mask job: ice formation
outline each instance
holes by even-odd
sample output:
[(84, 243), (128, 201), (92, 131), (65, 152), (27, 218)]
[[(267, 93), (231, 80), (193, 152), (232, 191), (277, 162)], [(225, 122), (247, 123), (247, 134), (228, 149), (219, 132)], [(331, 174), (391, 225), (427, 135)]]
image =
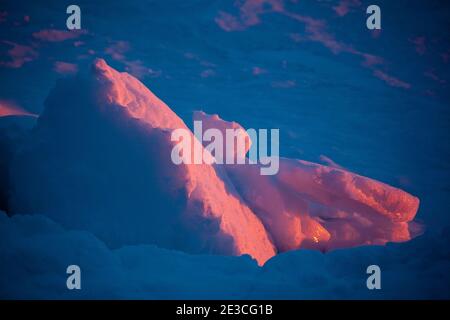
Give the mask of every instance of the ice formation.
[[(230, 255), (250, 254), (261, 265), (279, 252), (302, 248), (307, 248), (325, 251), (336, 248), (410, 240), (418, 232), (413, 221), (420, 201), (406, 192), (377, 181), (340, 169), (293, 159), (281, 159), (279, 173), (274, 176), (261, 176), (258, 165), (245, 165), (173, 164), (170, 157), (174, 142), (170, 140), (173, 129), (189, 128), (172, 110), (139, 81), (127, 73), (121, 73), (108, 66), (104, 60), (98, 59), (93, 64), (89, 76), (61, 80), (48, 97), (45, 108), (31, 133), (11, 162), (10, 175), (11, 192), (8, 205), (12, 213), (43, 213), (67, 228), (90, 231), (111, 247), (133, 244), (153, 243), (162, 247), (196, 253), (212, 253)], [(193, 119), (202, 120), (205, 128), (242, 128), (239, 124), (222, 120), (219, 116), (196, 112)]]

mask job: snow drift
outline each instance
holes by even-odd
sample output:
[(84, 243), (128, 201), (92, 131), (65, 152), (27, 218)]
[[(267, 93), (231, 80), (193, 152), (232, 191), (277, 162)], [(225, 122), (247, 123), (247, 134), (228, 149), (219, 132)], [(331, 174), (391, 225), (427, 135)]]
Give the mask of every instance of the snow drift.
[[(410, 240), (419, 231), (413, 221), (420, 201), (406, 192), (344, 170), (293, 159), (280, 159), (280, 173), (274, 176), (260, 176), (258, 165), (174, 165), (169, 157), (174, 144), (170, 138), (172, 130), (187, 127), (177, 115), (138, 80), (126, 73), (120, 73), (108, 66), (104, 60), (95, 60), (88, 78), (81, 77), (61, 80), (49, 95), (43, 112), (31, 133), (15, 154), (10, 166), (10, 190), (8, 208), (13, 214), (26, 213), (42, 213), (66, 228), (88, 230), (112, 248), (136, 244), (155, 244), (161, 247), (196, 253), (212, 253), (228, 255), (248, 254), (262, 264), (279, 252), (302, 248), (318, 249), (323, 251), (344, 247)], [(222, 130), (241, 126), (203, 113), (196, 113), (194, 118), (202, 120), (205, 128), (212, 127)]]
[[(450, 282), (448, 270), (450, 266), (448, 241), (450, 232), (448, 228), (438, 235), (429, 233), (406, 243), (391, 243), (384, 246), (361, 247), (343, 250), (335, 250), (326, 254), (313, 250), (296, 250), (277, 255), (262, 267), (257, 267), (255, 261), (246, 256), (237, 257), (202, 254), (190, 254), (149, 245), (124, 246), (112, 250), (91, 233), (77, 230), (70, 231), (43, 215), (17, 215), (9, 217), (0, 211), (0, 296), (4, 299), (394, 299), (449, 299), (450, 293), (447, 289)], [(82, 268), (82, 290), (66, 290), (67, 276), (65, 272), (67, 266), (75, 262)], [(367, 290), (365, 269), (372, 264), (379, 264), (382, 269), (382, 290)]]

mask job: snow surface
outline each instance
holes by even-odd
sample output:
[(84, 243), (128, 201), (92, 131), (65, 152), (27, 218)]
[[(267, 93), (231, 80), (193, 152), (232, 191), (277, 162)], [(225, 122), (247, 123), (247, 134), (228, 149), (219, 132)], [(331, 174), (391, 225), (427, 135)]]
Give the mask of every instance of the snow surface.
[[(262, 267), (258, 267), (255, 261), (246, 256), (239, 257), (201, 254), (191, 255), (178, 251), (159, 248), (153, 245), (132, 245), (111, 249), (91, 233), (79, 230), (69, 231), (43, 215), (16, 215), (8, 217), (0, 211), (0, 233), (2, 237), (0, 244), (0, 298), (93, 299), (210, 299), (214, 298), (223, 299), (332, 299), (449, 298), (448, 288), (449, 250), (445, 244), (450, 238), (449, 229), (436, 236), (423, 236), (406, 243), (338, 250), (323, 254), (315, 250), (297, 250), (278, 255), (270, 260)], [(366, 267), (372, 264), (378, 264), (382, 270), (382, 290), (366, 290)], [(75, 263), (80, 266), (82, 273), (82, 290), (66, 290), (66, 267)], [(428, 250), (431, 244), (434, 250)]]
[[(147, 200), (150, 212), (178, 212), (174, 206), (160, 202), (158, 190), (139, 190), (150, 186), (143, 181), (153, 178), (141, 164), (149, 158), (138, 145), (153, 145), (146, 140), (129, 147), (129, 141), (143, 139), (142, 130), (111, 130), (111, 126), (78, 113), (84, 108), (72, 106), (73, 113), (58, 128), (56, 113), (49, 129), (65, 133), (56, 145), (54, 136), (43, 153), (47, 134), (27, 131), (37, 120), (33, 117), (0, 117), (0, 209), (8, 213), (0, 219), (0, 297), (71, 298), (133, 297), (212, 298), (449, 298), (450, 278), (448, 274), (450, 257), (449, 216), (450, 196), (449, 143), (449, 9), (448, 3), (418, 0), (398, 1), (378, 1), (383, 11), (393, 13), (384, 19), (382, 32), (366, 30), (364, 18), (367, 1), (349, 4), (347, 0), (313, 1), (266, 0), (225, 1), (213, 0), (109, 1), (107, 6), (95, 1), (78, 0), (83, 12), (83, 33), (65, 32), (64, 10), (58, 2), (5, 0), (0, 4), (0, 100), (32, 114), (42, 114), (45, 98), (57, 79), (70, 77), (74, 73), (84, 77), (95, 56), (105, 58), (116, 70), (124, 70), (138, 78), (164, 101), (191, 128), (192, 111), (199, 109), (239, 123), (245, 128), (280, 128), (280, 152), (283, 157), (316, 161), (363, 175), (402, 189), (420, 198), (420, 209), (414, 219), (426, 226), (424, 234), (406, 242), (331, 250), (326, 253), (306, 249), (308, 242), (299, 238), (304, 249), (279, 253), (260, 267), (248, 257), (213, 255), (212, 241), (194, 241), (189, 229), (183, 234), (175, 223), (162, 230), (155, 218), (137, 214)], [(86, 231), (76, 225), (56, 221), (43, 211), (12, 215), (9, 205), (15, 190), (10, 187), (9, 167), (14, 154), (19, 151), (42, 155), (35, 167), (22, 159), (21, 167), (51, 174), (30, 179), (29, 206), (51, 207), (45, 201), (57, 198), (65, 191), (84, 189), (83, 197), (54, 205), (62, 208), (60, 218), (69, 213), (84, 219), (92, 215), (92, 231)], [(69, 292), (65, 286), (67, 264), (80, 263), (83, 274), (83, 291)], [(369, 264), (378, 264), (382, 271), (382, 291), (366, 290), (366, 269)], [(49, 194), (37, 187), (65, 167), (72, 166), (68, 185), (61, 177)], [(225, 172), (241, 198), (266, 226), (262, 215), (246, 197), (253, 200), (226, 167)], [(100, 148), (106, 154), (95, 162), (95, 172), (86, 169), (88, 150)], [(103, 211), (95, 200), (101, 183), (109, 190), (99, 198), (110, 200), (110, 212)], [(330, 206), (309, 206), (308, 215), (324, 217)], [(68, 151), (66, 143), (75, 147), (69, 158), (55, 159), (60, 150)], [(318, 170), (316, 165), (298, 167), (301, 174)], [(294, 238), (280, 234), (276, 245)], [(140, 204), (125, 206), (124, 195)], [(361, 227), (361, 220), (352, 216), (348, 221)], [(164, 234), (176, 234), (180, 240), (164, 239)], [(409, 233), (422, 231), (409, 222)], [(66, 95), (64, 106), (70, 103), (76, 96)], [(73, 120), (77, 135), (68, 133)], [(147, 152), (158, 155), (161, 151), (155, 147)], [(276, 204), (280, 203), (274, 193), (268, 193)], [(397, 223), (383, 219), (394, 230)], [(76, 88), (84, 82), (68, 81)], [(92, 146), (78, 146), (93, 139)], [(156, 236), (152, 239), (146, 238), (149, 232)], [(308, 197), (309, 204), (319, 202)], [(183, 247), (186, 252), (170, 249)], [(30, 174), (24, 171), (20, 180)], [(83, 210), (70, 209), (84, 205)], [(278, 216), (280, 225), (286, 219)]]

